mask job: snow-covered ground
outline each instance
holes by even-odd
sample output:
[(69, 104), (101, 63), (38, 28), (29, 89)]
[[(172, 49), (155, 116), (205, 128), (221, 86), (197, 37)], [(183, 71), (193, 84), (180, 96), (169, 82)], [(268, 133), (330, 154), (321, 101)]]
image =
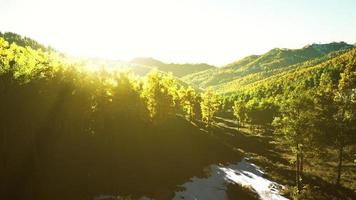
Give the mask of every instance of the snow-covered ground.
[(174, 200), (184, 199), (187, 200), (194, 200), (201, 199), (208, 200), (223, 199), (221, 200), (227, 199), (226, 193), (227, 187), (226, 188), (227, 183), (235, 183), (240, 184), (244, 186), (249, 186), (255, 190), (258, 194), (262, 200), (286, 200), (288, 199), (278, 194), (280, 189), (284, 187), (263, 177), (263, 172), (255, 165), (247, 161), (247, 159), (243, 159), (242, 161), (236, 164), (232, 164), (227, 166), (223, 166), (213, 165), (210, 168), (210, 176), (206, 178), (200, 178), (194, 177), (188, 182), (182, 185), (185, 191), (180, 191), (175, 193)]
[[(195, 177), (191, 178), (189, 182), (187, 182), (182, 185), (183, 191), (175, 192), (174, 200), (178, 200), (182, 199), (187, 200), (224, 200), (228, 198), (226, 192), (228, 183), (236, 183), (245, 186), (249, 186), (254, 189), (262, 200), (288, 200), (279, 194), (279, 190), (283, 188), (283, 186), (275, 182), (269, 180), (263, 177), (264, 173), (259, 168), (259, 167), (249, 162), (247, 158), (246, 158), (236, 164), (233, 164), (226, 166), (211, 165), (209, 171), (210, 175), (206, 178), (199, 178)], [(124, 197), (109, 195), (101, 195), (94, 198), (94, 200), (123, 200), (130, 199), (130, 197)], [(143, 197), (139, 200), (148, 200), (151, 198)]]

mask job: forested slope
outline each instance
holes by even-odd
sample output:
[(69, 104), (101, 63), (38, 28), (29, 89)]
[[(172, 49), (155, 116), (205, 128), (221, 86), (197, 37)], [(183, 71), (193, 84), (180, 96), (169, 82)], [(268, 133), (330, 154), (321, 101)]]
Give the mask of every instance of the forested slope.
[[(233, 113), (242, 128), (247, 124), (256, 132), (264, 134), (272, 131), (274, 139), (280, 142), (285, 148), (289, 149), (291, 162), (295, 165), (296, 177), (296, 185), (297, 197), (309, 199), (324, 199), (317, 189), (303, 190), (303, 184), (316, 184), (306, 178), (306, 174), (310, 175), (319, 174), (325, 181), (336, 183), (337, 188), (343, 185), (355, 189), (354, 181), (354, 165), (353, 154), (356, 142), (356, 59), (356, 48), (331, 53), (323, 58), (304, 63), (292, 69), (244, 86), (237, 87), (225, 96), (224, 105), (226, 112), (231, 112), (228, 108), (232, 108)], [(323, 168), (323, 172), (317, 172), (316, 168)], [(324, 165), (323, 161), (332, 164)], [(346, 169), (345, 165), (352, 167)], [(336, 192), (335, 188), (331, 189)]]
[(208, 70), (188, 75), (182, 78), (187, 82), (204, 88), (209, 87), (213, 87), (217, 89), (222, 93), (234, 91), (240, 87), (269, 77), (280, 73), (286, 71), (317, 63), (338, 55), (346, 50), (354, 47), (354, 46), (341, 42), (340, 43), (320, 44), (315, 44), (309, 45), (301, 49), (273, 49), (265, 54), (261, 55), (255, 55), (249, 56), (243, 59), (227, 65), (221, 68)]
[(101, 194), (117, 194), (130, 196), (137, 198), (144, 195), (158, 199), (171, 199), (176, 187), (197, 174), (201, 173), (205, 166), (238, 158), (241, 156), (225, 146), (201, 129), (202, 125), (199, 120), (202, 116), (204, 121), (210, 122), (214, 111), (209, 103), (215, 96), (210, 96), (209, 101), (201, 102), (200, 97), (191, 87), (186, 88), (176, 82), (174, 77), (156, 71), (148, 74), (146, 78), (138, 78), (125, 73), (101, 70), (93, 72), (63, 56), (55, 52), (35, 50), (27, 45), (21, 46), (14, 43), (10, 44), (0, 36), (0, 158), (0, 199), (90, 199)]
[[(55, 51), (39, 49), (34, 41), (17, 36), (10, 40), (0, 36), (0, 163), (0, 198), (8, 199), (87, 199), (100, 194), (118, 194), (135, 198), (145, 195), (157, 199), (170, 199), (177, 186), (197, 175), (210, 164), (223, 163), (239, 160), (244, 153), (255, 158), (269, 170), (280, 176), (279, 181), (287, 184), (285, 195), (292, 198), (311, 199), (353, 199), (356, 186), (353, 153), (356, 146), (356, 48), (344, 43), (333, 43), (325, 45), (311, 45), (299, 50), (275, 49), (262, 56), (251, 56), (219, 70), (206, 70), (198, 73), (205, 80), (221, 79), (224, 83), (213, 87), (225, 95), (221, 96), (210, 89), (197, 90), (163, 70), (152, 70), (152, 66), (140, 65), (150, 69), (142, 76), (104, 67), (94, 69), (85, 62), (79, 62)], [(278, 148), (283, 149), (284, 154), (279, 154)], [(225, 126), (230, 122), (234, 127)], [(258, 145), (262, 142), (267, 148)], [(173, 64), (174, 69), (181, 67)]]
[(20, 35), (15, 33), (9, 32), (1, 33), (0, 31), (0, 37), (1, 37), (10, 43), (10, 44), (15, 42), (17, 45), (25, 47), (28, 46), (35, 50), (41, 49), (41, 50), (45, 51), (51, 49), (43, 45), (32, 39), (28, 37), (24, 37)]
[[(271, 93), (265, 92), (261, 92), (265, 97), (269, 97), (273, 95), (282, 94), (287, 91), (291, 92), (295, 88), (302, 84), (307, 86), (311, 88), (319, 85), (321, 76), (324, 72), (326, 73), (330, 73), (333, 78), (334, 84), (340, 78), (340, 74), (345, 67), (345, 65), (354, 65), (355, 63), (354, 59), (356, 48), (334, 52), (318, 59), (311, 60), (300, 64), (291, 66), (284, 70), (278, 71), (278, 73), (274, 75), (260, 75), (264, 77), (263, 79), (259, 79), (252, 76), (247, 76), (242, 79), (230, 82), (218, 88), (225, 92), (235, 93), (239, 93), (239, 91), (258, 90), (264, 90), (261, 88), (272, 89)], [(249, 80), (248, 83), (242, 81), (246, 81)], [(280, 88), (285, 87), (284, 90)], [(258, 74), (255, 76), (260, 76)]]

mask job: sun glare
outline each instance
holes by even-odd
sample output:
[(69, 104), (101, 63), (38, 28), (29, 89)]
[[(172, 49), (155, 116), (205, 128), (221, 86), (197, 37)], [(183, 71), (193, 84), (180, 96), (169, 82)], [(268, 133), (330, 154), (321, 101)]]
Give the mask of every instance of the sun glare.
[(356, 0), (164, 0), (0, 0), (0, 200), (49, 200), (189, 199), (204, 200), (247, 199), (277, 200), (298, 199), (355, 199), (356, 175)]
[[(318, 42), (344, 41), (353, 43), (356, 39), (355, 20), (356, 15), (351, 6), (340, 4), (323, 7), (324, 2), (317, 1), (304, 5), (297, 2), (278, 1), (274, 3), (267, 1), (256, 3), (245, 1), (208, 1), (196, 0), (192, 1), (184, 0), (177, 1), (171, 0), (155, 0), (149, 1), (133, 0), (129, 1), (115, 0), (90, 1), (82, 0), (73, 1), (69, 0), (54, 1), (40, 0), (25, 1), (19, 0), (10, 2), (0, 8), (0, 22), (5, 30), (14, 31), (31, 37), (43, 43), (74, 56), (96, 57), (125, 60), (129, 60), (135, 57), (152, 57), (169, 62), (188, 62), (195, 63), (206, 62), (210, 64), (222, 65), (251, 54), (261, 54), (275, 47), (299, 48), (309, 43)], [(306, 11), (301, 14), (301, 10)]]

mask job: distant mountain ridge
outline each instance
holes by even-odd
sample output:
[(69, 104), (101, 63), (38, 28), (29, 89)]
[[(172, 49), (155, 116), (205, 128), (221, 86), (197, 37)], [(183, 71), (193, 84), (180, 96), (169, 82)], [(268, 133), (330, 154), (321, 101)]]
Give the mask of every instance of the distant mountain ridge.
[[(127, 61), (99, 59), (92, 58), (79, 60), (90, 68), (95, 68), (99, 69), (104, 68), (128, 71), (139, 76), (144, 76), (154, 69), (165, 73), (171, 73), (180, 80), (182, 84), (192, 85), (194, 88), (205, 89), (209, 87), (220, 93), (233, 93), (242, 89), (268, 82), (270, 84), (275, 79), (281, 79), (282, 76), (291, 77), (303, 70), (310, 69), (323, 63), (329, 63), (328, 60), (336, 59), (341, 55), (349, 52), (352, 56), (355, 52), (356, 46), (342, 42), (334, 42), (325, 44), (310, 44), (298, 49), (275, 48), (261, 55), (251, 55), (226, 65), (220, 68), (204, 63), (191, 64), (191, 63), (182, 64), (172, 63), (165, 63), (154, 58), (140, 57)], [(33, 39), (10, 32), (2, 33), (0, 31), (0, 36), (10, 43), (15, 43), (19, 46), (30, 47), (33, 49), (40, 49), (44, 51), (52, 51), (51, 47), (46, 47)]]
[(165, 63), (160, 61), (153, 58), (152, 58), (138, 57), (140, 58), (135, 58), (130, 61), (130, 63), (139, 64), (144, 66), (149, 67), (157, 68), (157, 70), (165, 72), (171, 72), (174, 76), (181, 77), (185, 76), (186, 75), (203, 71), (210, 69), (214, 69), (217, 67), (204, 63), (193, 64), (189, 63), (182, 64), (172, 63)]
[(200, 64), (187, 64), (165, 63), (155, 59), (151, 58), (135, 58), (130, 61), (112, 60), (96, 58), (89, 58), (85, 59), (80, 58), (76, 59), (83, 62), (91, 68), (102, 69), (116, 70), (123, 71), (127, 71), (135, 75), (139, 76), (143, 76), (147, 75), (150, 71), (155, 70), (165, 73), (172, 73), (173, 76), (180, 78), (186, 75), (191, 74), (209, 69), (215, 68), (214, 66), (202, 63)]
[(275, 48), (262, 55), (253, 55), (249, 56), (220, 68), (212, 69), (185, 76), (183, 80), (198, 87), (203, 88), (211, 87), (218, 88), (223, 88), (227, 85), (232, 85), (235, 87), (243, 86), (250, 83), (255, 82), (282, 72), (299, 66), (306, 62), (321, 59), (327, 59), (327, 55), (334, 53), (341, 52), (354, 48), (356, 46), (341, 42), (334, 42), (327, 44), (314, 44), (308, 45), (300, 49), (285, 49)]
[(356, 48), (351, 48), (330, 53), (320, 58), (314, 59), (279, 70), (276, 72), (264, 72), (237, 79), (228, 83), (219, 85), (213, 87), (219, 92), (227, 94), (245, 92), (256, 90), (261, 91), (265, 96), (268, 92), (271, 95), (281, 93), (280, 89), (282, 85), (287, 85), (291, 88), (299, 87), (297, 85), (307, 85), (310, 87), (318, 86), (322, 74), (332, 72), (334, 80), (338, 80), (340, 73), (344, 70), (345, 66), (350, 65), (356, 66)]

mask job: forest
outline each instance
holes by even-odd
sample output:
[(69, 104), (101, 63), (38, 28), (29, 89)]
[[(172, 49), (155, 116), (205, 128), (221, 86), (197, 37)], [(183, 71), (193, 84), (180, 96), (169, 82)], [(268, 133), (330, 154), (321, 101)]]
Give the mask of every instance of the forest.
[[(194, 176), (204, 176), (204, 168), (213, 164), (226, 164), (235, 162), (245, 157), (250, 157), (252, 162), (261, 167), (269, 178), (284, 185), (281, 195), (289, 199), (356, 199), (356, 46), (345, 43), (314, 44), (298, 49), (274, 49), (262, 55), (253, 55), (219, 68), (206, 64), (168, 64), (152, 59), (137, 58), (130, 62), (136, 64), (127, 70), (108, 70), (102, 66), (94, 70), (88, 70), (86, 62), (79, 62), (50, 47), (46, 47), (31, 39), (12, 33), (0, 33), (0, 189), (1, 199), (90, 199), (101, 194), (116, 194), (134, 199), (144, 196), (154, 199), (172, 199), (178, 186)], [(228, 184), (228, 197), (232, 200), (235, 193), (246, 195), (243, 199), (260, 199), (253, 189)], [(136, 75), (137, 69), (147, 66), (151, 67), (147, 73)]]

